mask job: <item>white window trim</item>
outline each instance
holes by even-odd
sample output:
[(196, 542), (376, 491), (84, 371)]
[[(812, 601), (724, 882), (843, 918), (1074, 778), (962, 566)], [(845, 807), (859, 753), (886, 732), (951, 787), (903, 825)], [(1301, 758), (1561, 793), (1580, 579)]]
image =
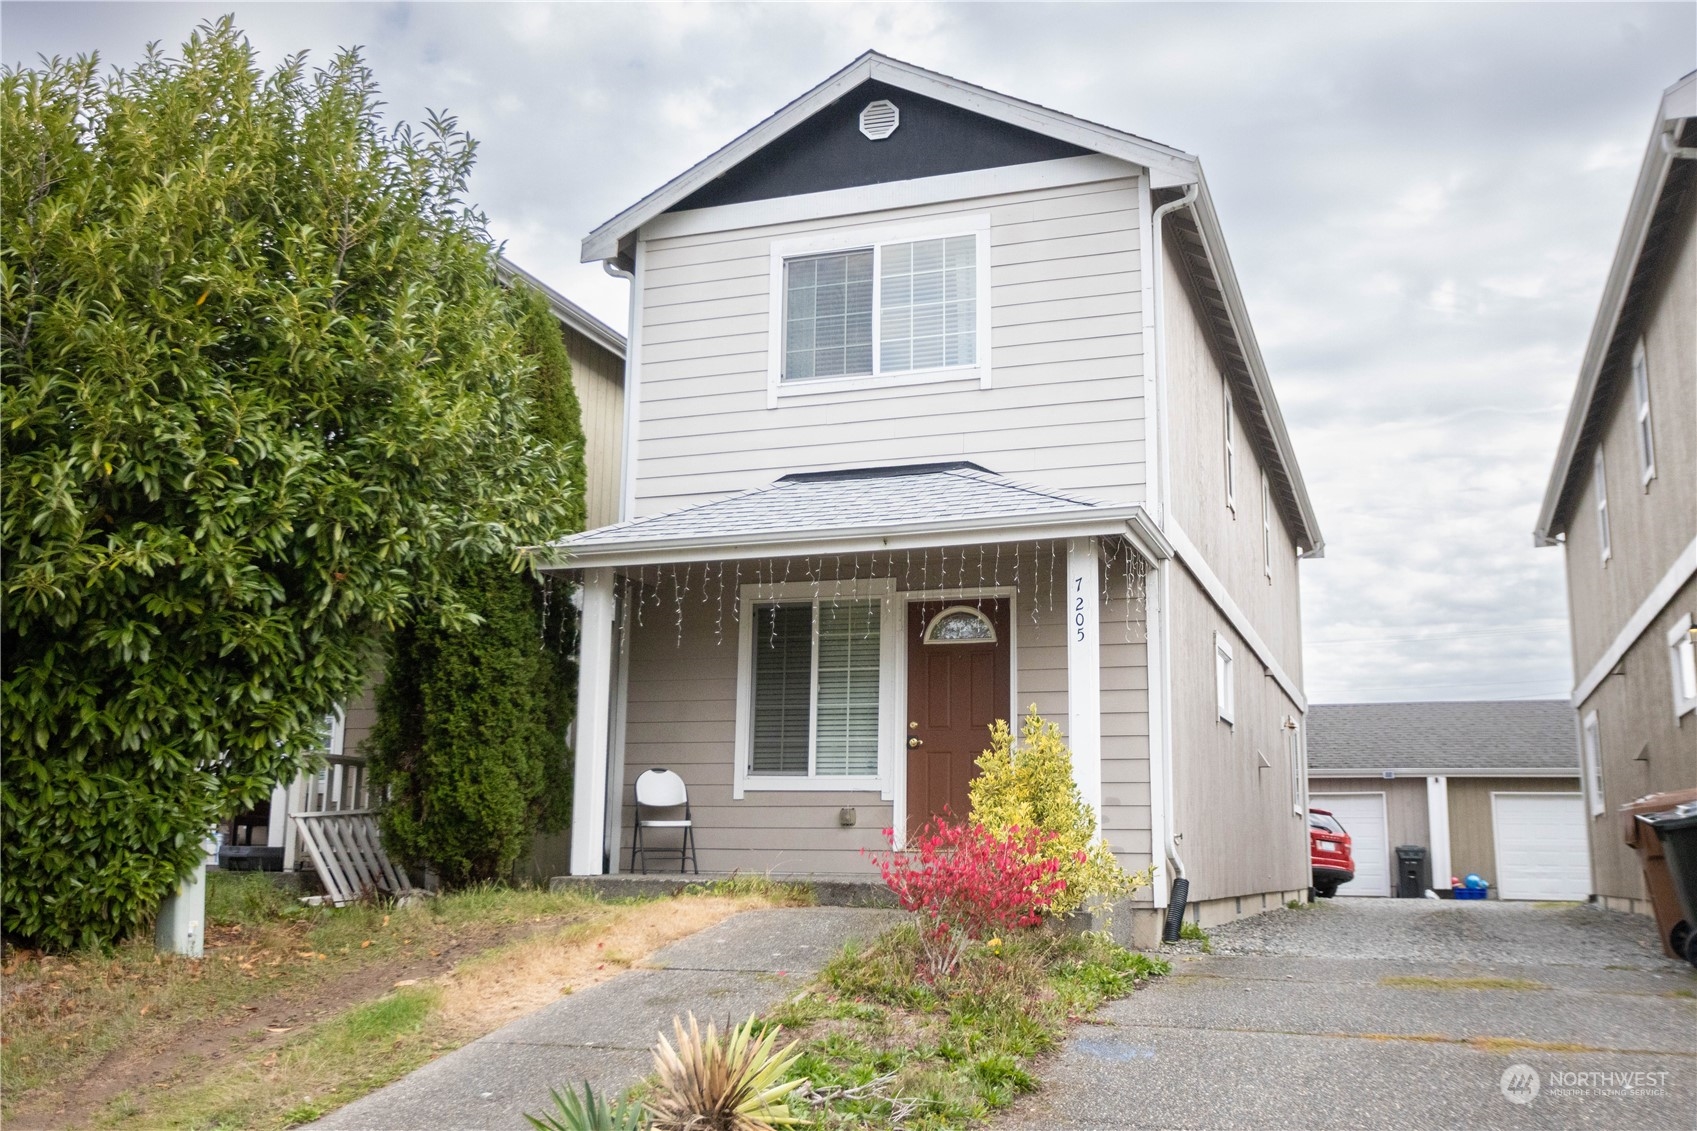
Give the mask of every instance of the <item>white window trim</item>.
[(1218, 718), (1235, 727), (1235, 665), (1231, 643), (1217, 630), (1214, 634), (1214, 665), (1216, 688), (1216, 705)]
[(1232, 397), (1229, 384), (1224, 387), (1223, 408), (1223, 437), (1225, 480), (1225, 505), (1235, 514), (1236, 509), (1235, 490), (1235, 422)]
[(1606, 564), (1612, 556), (1612, 549), (1609, 519), (1605, 464), (1602, 446), (1599, 444), (1594, 453), (1594, 478), (1595, 506), (1598, 525), (1600, 549), (1600, 560)]
[(1635, 345), (1631, 361), (1631, 375), (1634, 391), (1634, 426), (1637, 436), (1642, 484), (1646, 492), (1656, 475), (1653, 430), (1645, 343), (1641, 337)]
[(1600, 816), (1605, 812), (1602, 779), (1602, 755), (1600, 737), (1600, 728), (1597, 711), (1593, 710), (1583, 717), (1581, 732), (1582, 756), (1585, 772), (1585, 790), (1589, 797), (1590, 813), (1593, 818)]
[[(975, 381), (980, 389), (991, 387), (990, 338), (990, 219), (987, 213), (843, 230), (773, 241), (769, 253), (768, 383), (767, 408), (777, 408), (783, 399), (943, 382)], [(886, 374), (878, 372), (881, 311), (881, 259), (876, 250), (884, 245), (967, 235), (976, 237), (976, 363)], [(873, 374), (783, 381), (784, 339), (784, 263), (789, 258), (868, 248), (874, 248), (872, 311)]]
[(1672, 695), (1675, 718), (1680, 719), (1686, 714), (1697, 709), (1697, 694), (1687, 696), (1683, 669), (1689, 664), (1697, 669), (1697, 644), (1692, 638), (1693, 617), (1688, 613), (1670, 629), (1667, 635), (1672, 685)]
[[(894, 750), (901, 740), (900, 730), (902, 701), (901, 668), (905, 607), (897, 596), (892, 578), (818, 583), (772, 583), (743, 585), (739, 592), (737, 703), (734, 748), (733, 799), (743, 799), (747, 792), (784, 791), (878, 792), (883, 800), (894, 799)], [(877, 599), (880, 603), (880, 651), (878, 772), (870, 776), (796, 776), (756, 775), (749, 772), (752, 742), (754, 632), (756, 617), (751, 614), (756, 604), (774, 602), (832, 601)], [(810, 709), (817, 711), (817, 688)]]
[(1272, 513), (1270, 495), (1270, 486), (1268, 477), (1264, 471), (1260, 475), (1261, 485), (1261, 501), (1262, 511), (1264, 571), (1267, 580), (1270, 585), (1273, 579), (1272, 524)]

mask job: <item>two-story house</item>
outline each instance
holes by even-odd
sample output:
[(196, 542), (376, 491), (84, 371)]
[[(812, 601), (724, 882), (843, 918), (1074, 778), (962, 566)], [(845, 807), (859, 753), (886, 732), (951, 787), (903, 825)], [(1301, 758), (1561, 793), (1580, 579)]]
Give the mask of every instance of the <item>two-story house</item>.
[(1605, 906), (1648, 912), (1639, 863), (1614, 812), (1621, 804), (1653, 792), (1697, 787), (1697, 663), (1694, 659), (1693, 618), (1697, 613), (1697, 225), (1697, 71), (1668, 88), (1659, 106), (1586, 351), (1536, 528), (1536, 544), (1564, 546), (1576, 684), (1572, 693), (1586, 795), (1594, 889)]
[(1321, 537), (1196, 157), (870, 52), (589, 234), (582, 255), (632, 279), (622, 522), (562, 542), (552, 564), (581, 578), (583, 607), (571, 872), (588, 876), (628, 868), (635, 777), (652, 766), (676, 770), (688, 786), (701, 869), (793, 875), (875, 875), (864, 853), (944, 812), (961, 818), (990, 723), (1036, 709), (1065, 730), (1078, 784), (1123, 864), (1156, 872), (1136, 907), (1145, 938), (1181, 875), (1203, 922), (1258, 910), (1308, 889), (1298, 557), (1320, 553)]

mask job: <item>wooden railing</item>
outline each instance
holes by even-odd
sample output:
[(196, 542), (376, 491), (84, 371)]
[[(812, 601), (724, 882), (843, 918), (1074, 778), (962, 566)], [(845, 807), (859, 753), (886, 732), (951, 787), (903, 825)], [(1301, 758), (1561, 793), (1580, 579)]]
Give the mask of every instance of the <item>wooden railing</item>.
[[(329, 756), (318, 773), (300, 777), (289, 788), (288, 810), (291, 815), (306, 813), (317, 814), (370, 810), (369, 768), (364, 757)], [(285, 836), (284, 871), (291, 871), (308, 865), (310, 858), (299, 824), (291, 821)]]

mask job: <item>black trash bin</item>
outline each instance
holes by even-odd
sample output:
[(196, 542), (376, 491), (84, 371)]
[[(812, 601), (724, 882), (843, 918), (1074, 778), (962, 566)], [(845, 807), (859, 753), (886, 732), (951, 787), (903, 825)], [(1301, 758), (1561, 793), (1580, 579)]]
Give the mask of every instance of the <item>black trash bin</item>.
[(1697, 913), (1697, 803), (1687, 803), (1670, 810), (1639, 815), (1638, 819), (1654, 829), (1662, 850), (1673, 889), (1677, 895), (1683, 917), (1683, 933), (1676, 926), (1674, 934), (1683, 934), (1684, 955), (1693, 965), (1697, 965)]
[(1417, 845), (1401, 845), (1396, 847), (1397, 871), (1396, 898), (1422, 898), (1431, 885), (1430, 863), (1426, 847)]

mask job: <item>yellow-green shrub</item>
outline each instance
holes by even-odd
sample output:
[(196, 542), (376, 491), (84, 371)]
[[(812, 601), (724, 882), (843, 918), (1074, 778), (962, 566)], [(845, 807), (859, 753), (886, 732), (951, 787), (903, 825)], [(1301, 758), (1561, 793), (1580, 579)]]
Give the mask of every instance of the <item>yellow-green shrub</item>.
[(1072, 777), (1072, 757), (1057, 725), (1041, 719), (1033, 704), (1023, 721), (1020, 742), (1016, 748), (1008, 722), (998, 719), (992, 728), (992, 744), (977, 761), (981, 773), (970, 785), (970, 820), (1002, 835), (1011, 829), (1038, 830), (1053, 836), (1042, 845), (1042, 856), (1059, 862), (1059, 876), (1066, 881), (1065, 891), (1051, 901), (1051, 913), (1064, 914), (1080, 907), (1088, 898), (1126, 895), (1149, 881), (1147, 875), (1127, 873), (1114, 858), (1106, 842), (1098, 835), (1096, 817), (1080, 794)]

